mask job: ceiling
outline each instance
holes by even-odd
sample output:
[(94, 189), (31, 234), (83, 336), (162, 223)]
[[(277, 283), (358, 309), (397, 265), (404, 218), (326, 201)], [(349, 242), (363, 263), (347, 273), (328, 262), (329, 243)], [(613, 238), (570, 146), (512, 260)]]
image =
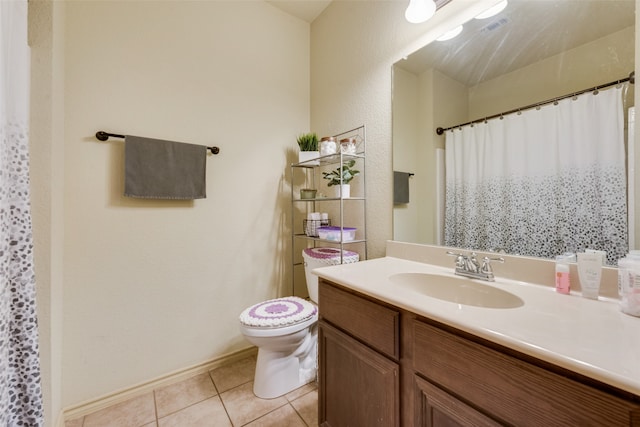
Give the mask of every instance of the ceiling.
[(330, 4), (331, 0), (265, 0), (269, 3), (285, 12), (305, 21), (311, 23), (316, 17), (320, 15), (325, 8)]
[[(462, 34), (449, 41), (431, 43), (397, 64), (402, 68), (417, 74), (434, 67), (458, 81), (470, 86), (531, 64), (564, 51), (584, 44), (635, 24), (635, 2), (630, 0), (510, 0), (507, 8), (496, 16), (483, 20), (472, 20), (465, 24)], [(332, 0), (265, 0), (270, 4), (302, 20), (311, 23), (328, 7)], [(441, 7), (451, 0), (436, 0), (437, 6)]]
[[(267, 2), (284, 11), (309, 23), (313, 22), (326, 8), (330, 4), (332, 0), (266, 0)], [(453, 0), (435, 0), (437, 9)], [(406, 1), (407, 5), (409, 4), (409, 0), (397, 0), (400, 1)], [(378, 1), (376, 0), (359, 0), (362, 1)]]
[(458, 81), (470, 86), (531, 64), (564, 51), (584, 44), (635, 24), (635, 2), (627, 0), (510, 0), (507, 8), (496, 16), (482, 20), (474, 19), (465, 24), (463, 32), (452, 40), (441, 42), (436, 41), (409, 56), (407, 60), (401, 61), (395, 65), (417, 74), (431, 68), (435, 68)]

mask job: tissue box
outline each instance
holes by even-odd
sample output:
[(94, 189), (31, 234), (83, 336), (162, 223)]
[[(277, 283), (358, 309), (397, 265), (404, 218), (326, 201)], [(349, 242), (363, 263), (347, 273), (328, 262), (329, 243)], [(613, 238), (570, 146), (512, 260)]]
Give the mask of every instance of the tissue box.
[[(340, 241), (341, 235), (341, 227), (335, 226), (323, 226), (317, 228), (319, 238), (332, 241)], [(342, 242), (351, 241), (355, 239), (356, 228), (348, 227), (342, 227)]]

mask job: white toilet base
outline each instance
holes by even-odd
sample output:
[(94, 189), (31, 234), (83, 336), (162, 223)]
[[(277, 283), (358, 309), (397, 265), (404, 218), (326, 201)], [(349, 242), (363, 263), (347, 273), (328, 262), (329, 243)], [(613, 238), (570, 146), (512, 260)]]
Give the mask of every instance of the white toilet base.
[(298, 348), (292, 354), (275, 351), (263, 347), (259, 348), (255, 372), (253, 392), (258, 398), (269, 399), (279, 397), (316, 379), (317, 365), (317, 342), (316, 325), (312, 325), (310, 332), (306, 334), (305, 338)]

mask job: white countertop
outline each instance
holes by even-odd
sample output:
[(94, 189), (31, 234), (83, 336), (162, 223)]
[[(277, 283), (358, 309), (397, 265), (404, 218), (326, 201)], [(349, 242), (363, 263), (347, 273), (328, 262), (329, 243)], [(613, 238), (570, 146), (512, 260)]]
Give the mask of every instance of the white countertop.
[(620, 312), (617, 300), (600, 297), (597, 301), (584, 298), (577, 294), (565, 295), (557, 293), (554, 288), (510, 280), (506, 280), (496, 277), (496, 282), (481, 282), (507, 291), (520, 297), (525, 303), (519, 308), (497, 309), (462, 305), (430, 297), (394, 284), (387, 278), (396, 273), (434, 273), (453, 276), (453, 267), (449, 268), (391, 257), (385, 257), (354, 263), (319, 268), (312, 270), (319, 276), (425, 317), (432, 319), (543, 360), (630, 392), (640, 396), (640, 319)]

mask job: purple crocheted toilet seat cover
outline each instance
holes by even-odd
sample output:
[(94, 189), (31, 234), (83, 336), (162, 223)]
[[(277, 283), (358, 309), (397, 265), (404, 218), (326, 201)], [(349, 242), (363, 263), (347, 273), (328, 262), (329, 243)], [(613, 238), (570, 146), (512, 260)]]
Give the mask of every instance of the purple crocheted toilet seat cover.
[(283, 298), (273, 299), (256, 304), (246, 309), (241, 313), (240, 318), (241, 323), (248, 326), (257, 327), (274, 327), (289, 326), (306, 320), (318, 313), (315, 305), (299, 297), (285, 297)]
[(332, 265), (340, 264), (340, 257), (342, 252), (343, 263), (345, 264), (357, 262), (359, 261), (359, 254), (356, 252), (334, 248), (324, 247), (318, 248), (305, 248), (303, 251), (303, 255), (323, 264)]

